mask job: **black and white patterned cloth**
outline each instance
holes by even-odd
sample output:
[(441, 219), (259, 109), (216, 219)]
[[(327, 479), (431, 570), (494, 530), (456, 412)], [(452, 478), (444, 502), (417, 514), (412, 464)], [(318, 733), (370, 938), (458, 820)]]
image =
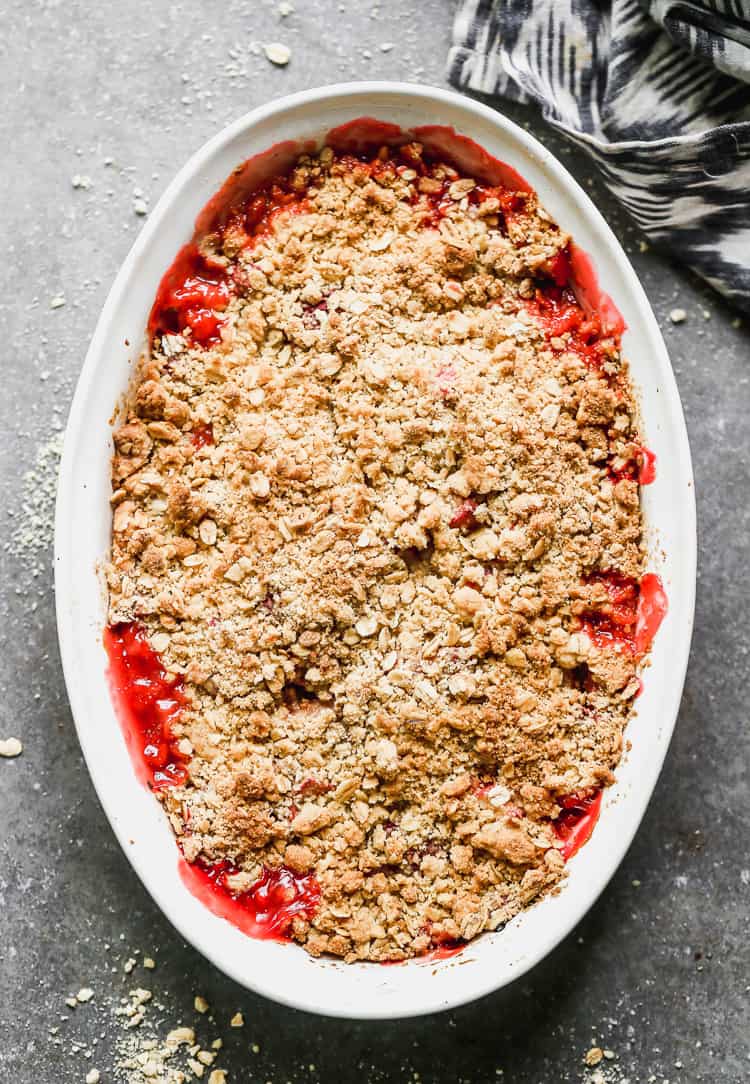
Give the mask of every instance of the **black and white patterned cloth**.
[(544, 118), (591, 154), (607, 184), (652, 241), (665, 247), (676, 260), (689, 266), (742, 308), (750, 310), (750, 0), (552, 0), (459, 0), (449, 64), (449, 79), (460, 88), (541, 105)]

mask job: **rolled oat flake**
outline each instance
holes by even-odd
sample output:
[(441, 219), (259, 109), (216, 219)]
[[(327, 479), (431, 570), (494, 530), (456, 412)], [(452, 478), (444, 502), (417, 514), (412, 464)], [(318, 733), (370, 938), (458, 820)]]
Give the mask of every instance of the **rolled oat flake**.
[(280, 66), (286, 66), (291, 58), (291, 51), (289, 47), (282, 43), (275, 42), (264, 45), (265, 54), (268, 60), (275, 65)]

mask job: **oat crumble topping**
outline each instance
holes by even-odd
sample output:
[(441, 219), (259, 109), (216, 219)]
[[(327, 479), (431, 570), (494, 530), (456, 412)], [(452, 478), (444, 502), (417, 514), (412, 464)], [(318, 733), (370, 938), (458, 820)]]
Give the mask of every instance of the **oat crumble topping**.
[(191, 327), (158, 325), (115, 443), (109, 618), (113, 626), (137, 622), (169, 674), (179, 675), (186, 703), (170, 723), (183, 774), (157, 790), (188, 862), (227, 862), (231, 890), (244, 893), (270, 867), (313, 876), (321, 891), (316, 912), (295, 916), (288, 933), (311, 953), (374, 961), (403, 959), (498, 928), (563, 878), (565, 866), (553, 825), (567, 796), (592, 793), (612, 782), (638, 683), (637, 656), (586, 632), (585, 616), (609, 611), (605, 573), (640, 582), (645, 562), (637, 476), (625, 468), (639, 452), (636, 407), (618, 341), (599, 329), (582, 347), (574, 329), (544, 321), (546, 298), (562, 294), (552, 279), (570, 241), (529, 194), (489, 188), (409, 146), (364, 161), (330, 150), (302, 158), (282, 186), (284, 205), (258, 218), (235, 216), (198, 244), (222, 303)]

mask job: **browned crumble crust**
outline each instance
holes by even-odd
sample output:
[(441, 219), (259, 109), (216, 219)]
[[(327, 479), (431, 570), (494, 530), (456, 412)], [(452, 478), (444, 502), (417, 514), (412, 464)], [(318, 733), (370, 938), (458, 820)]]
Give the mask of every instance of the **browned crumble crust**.
[[(541, 269), (569, 241), (531, 196), (504, 236), (493, 203), (470, 205), (468, 177), (452, 184), (453, 206), (436, 230), (422, 227), (414, 173), (376, 175), (328, 150), (299, 162), (296, 176), (308, 189), (309, 210), (278, 215), (270, 232), (237, 254), (229, 231), (220, 254), (239, 262), (246, 288), (232, 300), (220, 344), (197, 349), (183, 336), (165, 335), (145, 360), (126, 420), (115, 433), (112, 560), (108, 570), (111, 623), (139, 620), (170, 670), (182, 674), (191, 704), (179, 723), (180, 749), (190, 758), (188, 782), (159, 793), (188, 860), (229, 858), (241, 871), (231, 882), (237, 891), (253, 884), (265, 864), (313, 872), (323, 890), (313, 921), (296, 919), (292, 933), (311, 953), (381, 961), (422, 953), (438, 942), (496, 929), (562, 878), (565, 868), (551, 828), (559, 796), (611, 783), (637, 684), (631, 656), (597, 649), (577, 628), (577, 616), (603, 588), (584, 582), (593, 569), (613, 569), (640, 579), (643, 562), (638, 485), (608, 478), (607, 456), (627, 456), (636, 438), (635, 409), (626, 369), (614, 345), (602, 372), (591, 371), (560, 339), (550, 343), (523, 306)], [(450, 528), (458, 507), (471, 495), (476, 523)], [(215, 444), (195, 448), (190, 432), (211, 423)]]

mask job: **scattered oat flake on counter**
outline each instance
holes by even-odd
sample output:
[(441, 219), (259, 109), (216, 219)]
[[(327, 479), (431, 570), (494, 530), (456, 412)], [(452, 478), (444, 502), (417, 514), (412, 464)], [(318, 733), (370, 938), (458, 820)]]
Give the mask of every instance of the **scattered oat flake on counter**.
[(85, 1003), (91, 1000), (94, 995), (94, 990), (88, 987), (83, 987), (77, 992), (76, 998), (79, 1003)]
[(144, 1034), (142, 1029), (138, 1032), (129, 1032), (117, 1041), (118, 1060), (116, 1066), (118, 1077), (130, 1084), (183, 1084), (196, 1078), (202, 1079), (206, 1067), (189, 1053), (194, 1047), (194, 1034), (191, 1028), (174, 1028), (164, 1039), (152, 1034)]
[[(628, 1070), (615, 1060), (616, 1056), (613, 1050), (603, 1049), (601, 1053), (604, 1060), (600, 1060), (595, 1066), (588, 1066), (584, 1069), (580, 1084), (639, 1084), (639, 1080), (631, 1076)], [(651, 1074), (647, 1079), (655, 1084), (657, 1077)], [(663, 1084), (669, 1084), (665, 1080)]]
[[(14, 512), (15, 524), (9, 547), (14, 556), (30, 558), (51, 546), (54, 530), (54, 511), (57, 481), (57, 469), (62, 449), (63, 433), (58, 431), (37, 448), (33, 466), (23, 474), (23, 487), (20, 507)], [(32, 568), (32, 575), (37, 576), (41, 568)]]
[[(151, 991), (131, 990), (129, 1000), (123, 998), (123, 1004), (115, 1010), (115, 1017), (121, 1021), (121, 1032), (115, 1039), (115, 1078), (125, 1084), (186, 1084), (197, 1079), (206, 1080), (206, 1069), (212, 1065), (217, 1055), (209, 1050), (203, 1049), (194, 1028), (182, 1025), (162, 1031), (148, 1015), (154, 1011)], [(226, 1084), (227, 1076), (223, 1068), (212, 1069), (207, 1078), (209, 1084)], [(221, 1040), (213, 1040), (213, 1051), (221, 1048)], [(163, 1010), (163, 1006), (157, 1003), (156, 1011)]]
[(240, 1028), (244, 1026), (244, 1018), (242, 1012), (237, 1012), (231, 1019), (230, 1026), (234, 1028)]
[(146, 216), (148, 213), (148, 204), (142, 197), (138, 197), (133, 200), (133, 210), (136, 215), (141, 216)]
[(204, 1015), (209, 1009), (209, 1004), (206, 999), (201, 996), (196, 996), (194, 999), (194, 1007), (196, 1011)]
[(0, 756), (6, 758), (14, 758), (20, 755), (23, 750), (23, 746), (20, 740), (14, 737), (0, 740)]
[(174, 1045), (178, 1045), (183, 1043), (192, 1046), (195, 1041), (195, 1034), (193, 1029), (188, 1027), (180, 1026), (170, 1031), (167, 1036), (167, 1043)]
[(264, 45), (264, 51), (268, 60), (275, 65), (280, 66), (286, 66), (289, 62), (291, 58), (291, 51), (289, 47), (282, 43), (275, 42)]
[[(636, 1080), (625, 1074), (617, 1066), (601, 1066), (591, 1070), (586, 1070), (584, 1077), (582, 1079), (582, 1084), (639, 1084)], [(649, 1077), (649, 1080), (656, 1081), (656, 1077)]]
[(64, 295), (55, 295), (50, 301), (50, 309), (57, 309), (63, 307), (66, 303)]
[(584, 1060), (587, 1066), (592, 1067), (597, 1065), (602, 1061), (604, 1054), (601, 1048), (597, 1047), (592, 1047), (585, 1055)]
[(85, 1078), (85, 1084), (99, 1084), (101, 1077), (99, 1072), (96, 1068), (92, 1068), (87, 1074)]
[(680, 307), (670, 310), (669, 317), (672, 323), (677, 324), (684, 322), (687, 318), (687, 311)]
[(152, 997), (151, 991), (138, 988), (130, 991), (130, 1001), (125, 1001), (122, 1006), (115, 1011), (117, 1016), (126, 1018), (124, 1022), (124, 1026), (129, 1029), (138, 1027), (142, 1022), (145, 1016), (145, 1007)]
[(71, 178), (71, 184), (74, 189), (81, 189), (86, 190), (90, 188), (92, 184), (90, 176), (77, 174)]

